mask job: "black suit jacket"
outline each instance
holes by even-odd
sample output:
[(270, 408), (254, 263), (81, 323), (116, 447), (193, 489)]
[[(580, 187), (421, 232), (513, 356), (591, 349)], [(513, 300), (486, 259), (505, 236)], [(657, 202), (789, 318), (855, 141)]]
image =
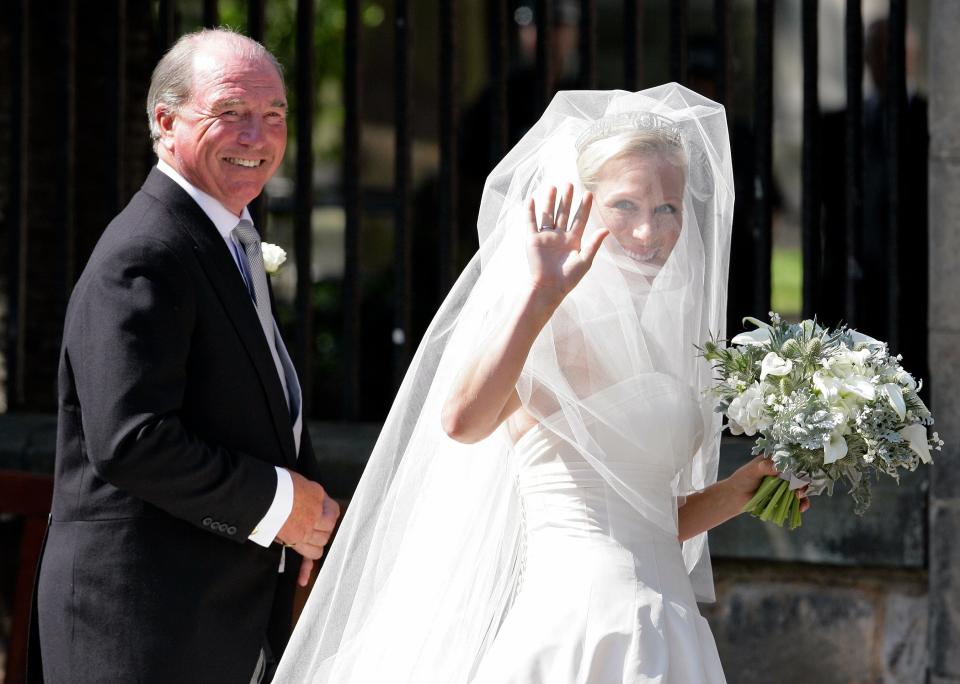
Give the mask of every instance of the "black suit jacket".
[(225, 242), (198, 205), (169, 178), (154, 168), (143, 187), (104, 232), (74, 290), (67, 310), (59, 373), (59, 417), (55, 485), (51, 522), (38, 580), (39, 636), (46, 682), (248, 682), (268, 633), (273, 631), (273, 651), (281, 651), (289, 630), (290, 596), (300, 558), (288, 558), (286, 573), (278, 576), (281, 547), (263, 548), (246, 539), (271, 504), (276, 489), (275, 465), (299, 470), (316, 480), (314, 455), (305, 429), (298, 459), (286, 399), (251, 299)]

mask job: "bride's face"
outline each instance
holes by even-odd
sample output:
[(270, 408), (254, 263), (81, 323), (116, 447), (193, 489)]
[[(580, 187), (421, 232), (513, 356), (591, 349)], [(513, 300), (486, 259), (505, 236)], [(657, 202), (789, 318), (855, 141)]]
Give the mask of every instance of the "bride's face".
[(594, 189), (595, 205), (599, 212), (602, 226), (606, 227), (628, 255), (637, 262), (659, 267), (664, 264), (678, 241), (682, 225), (682, 200), (684, 189), (684, 175), (675, 163), (659, 154), (634, 154), (612, 159), (602, 166)]

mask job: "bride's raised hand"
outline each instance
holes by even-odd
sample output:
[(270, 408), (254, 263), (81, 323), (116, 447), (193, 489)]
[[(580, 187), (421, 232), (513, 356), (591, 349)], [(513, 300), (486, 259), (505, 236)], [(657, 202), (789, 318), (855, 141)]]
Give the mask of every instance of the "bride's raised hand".
[(586, 192), (575, 214), (570, 218), (573, 193), (573, 186), (568, 184), (561, 195), (558, 208), (554, 211), (557, 198), (557, 188), (551, 187), (544, 210), (538, 214), (533, 198), (528, 201), (528, 225), (527, 254), (532, 284), (535, 290), (552, 297), (560, 299), (570, 292), (582, 278), (590, 267), (602, 241), (608, 234), (607, 229), (599, 229), (585, 239), (583, 235), (590, 213), (593, 198), (592, 193)]

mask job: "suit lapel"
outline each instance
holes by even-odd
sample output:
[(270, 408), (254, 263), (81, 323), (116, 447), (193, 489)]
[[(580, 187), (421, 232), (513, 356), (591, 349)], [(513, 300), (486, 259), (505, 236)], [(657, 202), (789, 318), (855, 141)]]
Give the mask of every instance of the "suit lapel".
[(228, 248), (214, 225), (191, 197), (172, 180), (154, 167), (142, 189), (165, 205), (190, 235), (199, 261), (237, 332), (260, 378), (285, 460), (288, 465), (296, 465), (296, 456), (289, 409), (273, 359), (247, 288)]

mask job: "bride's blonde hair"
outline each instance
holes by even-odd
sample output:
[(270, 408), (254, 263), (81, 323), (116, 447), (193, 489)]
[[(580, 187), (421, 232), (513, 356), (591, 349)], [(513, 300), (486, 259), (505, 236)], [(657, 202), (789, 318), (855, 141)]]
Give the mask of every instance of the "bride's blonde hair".
[(585, 141), (579, 149), (577, 160), (577, 170), (584, 188), (594, 191), (603, 167), (609, 161), (633, 155), (648, 156), (656, 155), (676, 165), (682, 172), (685, 181), (687, 174), (687, 156), (674, 131), (666, 128), (654, 128), (650, 129), (636, 129), (619, 132), (608, 136), (599, 136)]

